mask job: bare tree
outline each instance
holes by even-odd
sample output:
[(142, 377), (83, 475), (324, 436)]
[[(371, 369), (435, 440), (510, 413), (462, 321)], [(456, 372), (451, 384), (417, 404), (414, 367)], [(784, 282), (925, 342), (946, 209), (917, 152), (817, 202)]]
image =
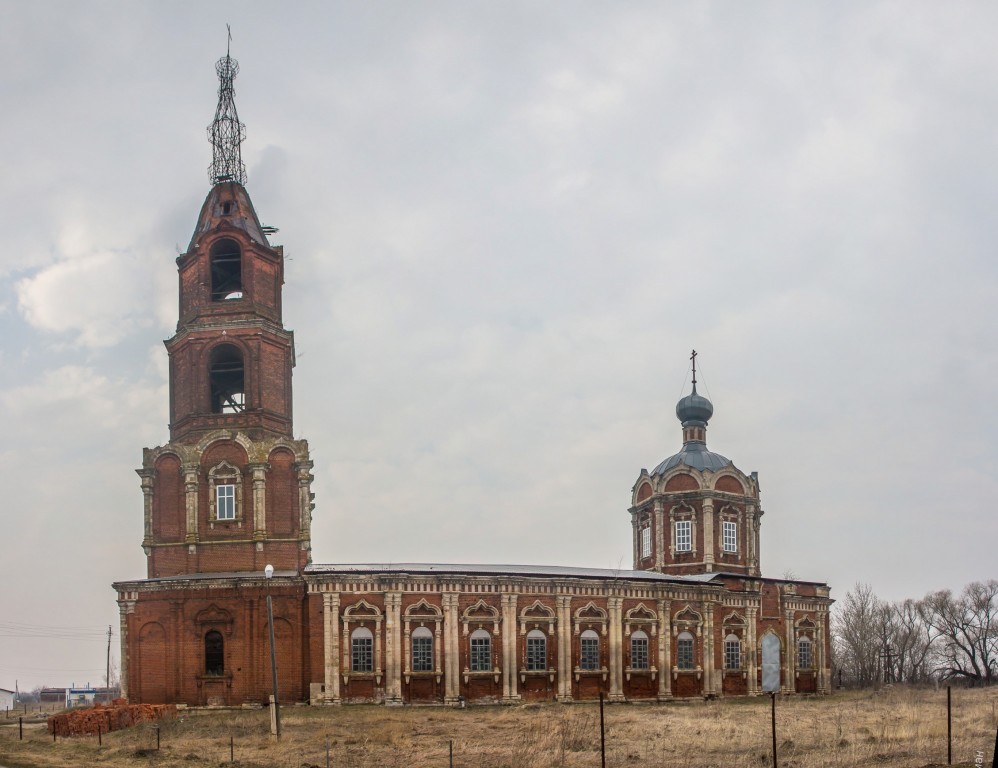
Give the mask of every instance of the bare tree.
[(871, 585), (858, 583), (837, 606), (833, 618), (833, 632), (836, 656), (841, 670), (858, 686), (869, 686), (880, 679), (880, 651), (882, 644), (884, 603), (874, 594)]
[(985, 582), (974, 582), (966, 586), (957, 598), (948, 589), (931, 593), (918, 603), (919, 614), (931, 630), (935, 656), (935, 671), (944, 678), (965, 680), (972, 684), (991, 684), (998, 681), (998, 581), (990, 580)]
[(882, 620), (882, 636), (883, 644), (882, 659), (888, 668), (886, 677), (897, 682), (917, 683), (927, 681), (930, 676), (929, 659), (932, 638), (930, 630), (920, 614), (917, 603), (910, 599), (884, 605)]

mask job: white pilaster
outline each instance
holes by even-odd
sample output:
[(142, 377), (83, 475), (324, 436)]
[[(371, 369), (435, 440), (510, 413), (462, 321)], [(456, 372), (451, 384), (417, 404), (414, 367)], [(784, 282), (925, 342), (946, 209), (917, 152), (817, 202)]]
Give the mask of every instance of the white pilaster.
[(247, 466), (251, 473), (252, 481), (253, 534), (253, 539), (259, 542), (266, 539), (266, 483), (265, 478), (268, 467), (266, 464), (258, 463)]
[(442, 593), (443, 616), (445, 704), (454, 704), (458, 702), (460, 694), (460, 678), (458, 632), (459, 621), (458, 610), (458, 594), (453, 592)]
[(653, 516), (655, 532), (654, 540), (655, 554), (655, 570), (661, 572), (664, 565), (664, 544), (665, 540), (663, 528), (664, 524), (664, 515), (663, 504), (661, 500), (655, 500), (653, 510)]
[(704, 499), (702, 506), (703, 514), (703, 533), (704, 537), (703, 550), (704, 563), (706, 571), (710, 572), (714, 570), (713, 566), (715, 561), (714, 520), (714, 512), (713, 501), (710, 499)]
[(563, 702), (572, 701), (572, 638), (571, 615), (571, 597), (567, 595), (556, 596), (558, 629), (558, 663), (557, 667), (558, 681), (558, 700)]
[(196, 543), (199, 539), (197, 526), (198, 508), (198, 477), (199, 467), (195, 465), (184, 465), (185, 485), (186, 528), (185, 541), (189, 544)]
[(327, 703), (340, 703), (340, 650), (339, 616), (340, 596), (338, 592), (324, 592), (323, 597), (324, 655), (324, 667), (325, 699)]
[(671, 637), (672, 633), (671, 622), (671, 600), (657, 600), (658, 620), (658, 684), (658, 699), (667, 699), (672, 697), (671, 686)]
[(386, 644), (385, 654), (386, 658), (386, 682), (385, 687), (386, 705), (399, 705), (403, 704), (402, 693), (401, 666), (401, 593), (395, 592), (385, 592)]
[(757, 655), (757, 609), (754, 605), (745, 608), (747, 624), (745, 650), (746, 656), (747, 690), (750, 695), (758, 694)]
[(119, 626), (120, 648), (119, 670), (120, 686), (120, 697), (128, 700), (129, 690), (129, 664), (130, 656), (129, 652), (128, 621), (128, 614), (133, 613), (135, 604), (134, 600), (119, 600)]
[(609, 643), (609, 666), (610, 680), (609, 701), (624, 701), (624, 696), (622, 688), (623, 670), (622, 645), (622, 598), (611, 595), (608, 599)]
[(517, 595), (513, 593), (502, 594), (503, 640), (503, 701), (508, 702), (514, 702), (520, 699), (517, 690), (517, 619), (516, 615), (517, 603)]

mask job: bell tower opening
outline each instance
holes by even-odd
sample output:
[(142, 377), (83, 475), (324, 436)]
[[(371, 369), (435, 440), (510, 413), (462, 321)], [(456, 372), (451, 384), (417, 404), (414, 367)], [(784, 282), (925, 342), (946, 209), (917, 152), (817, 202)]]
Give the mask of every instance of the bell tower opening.
[(209, 373), (211, 404), (212, 413), (221, 414), (242, 413), (245, 409), (245, 390), (243, 356), (239, 348), (231, 344), (221, 344), (212, 350), (209, 366)]
[(240, 247), (236, 241), (227, 238), (218, 241), (212, 245), (210, 253), (211, 288), (212, 301), (221, 301), (242, 298), (242, 255)]

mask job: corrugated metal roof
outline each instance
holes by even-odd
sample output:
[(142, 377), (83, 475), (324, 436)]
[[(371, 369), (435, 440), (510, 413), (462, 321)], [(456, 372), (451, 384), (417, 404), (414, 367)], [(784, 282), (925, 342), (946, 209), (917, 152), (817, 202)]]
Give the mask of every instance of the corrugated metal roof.
[(683, 575), (671, 575), (645, 571), (534, 565), (414, 563), (364, 563), (360, 564), (310, 564), (305, 569), (305, 575), (336, 574), (365, 574), (369, 573), (414, 574), (524, 576), (542, 577), (660, 581), (703, 583), (711, 581), (720, 574), (714, 573)]
[(692, 441), (685, 444), (680, 452), (664, 460), (650, 473), (654, 475), (661, 475), (682, 464), (700, 471), (708, 470), (717, 471), (732, 464), (731, 460), (719, 454), (707, 450), (705, 444)]

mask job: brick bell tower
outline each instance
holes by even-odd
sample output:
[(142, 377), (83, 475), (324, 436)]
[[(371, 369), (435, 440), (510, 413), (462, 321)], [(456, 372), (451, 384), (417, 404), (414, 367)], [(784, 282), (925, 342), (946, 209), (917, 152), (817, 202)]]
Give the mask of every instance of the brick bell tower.
[(220, 80), (218, 108), (208, 131), (214, 152), (209, 174), (212, 186), (203, 204), (189, 247), (177, 260), (179, 275), (179, 319), (175, 335), (165, 342), (169, 357), (170, 442), (144, 451), (142, 468), (138, 470), (144, 495), (144, 538), (148, 578), (204, 573), (260, 571), (270, 562), (278, 571), (300, 571), (310, 561), (311, 467), (307, 441), (293, 439), (291, 371), (295, 363), (294, 336), (282, 323), (283, 248), (267, 241), (276, 229), (262, 226), (247, 192), (240, 146), (246, 131), (235, 110), (233, 83), (239, 64), (227, 54), (215, 66)]
[(706, 430), (714, 405), (696, 391), (696, 351), (691, 356), (693, 363), (692, 392), (677, 403), (676, 415), (682, 426), (683, 446), (679, 452), (661, 462), (650, 472), (643, 468), (632, 490), (631, 519), (634, 569), (673, 574), (699, 574), (715, 572), (760, 577), (760, 528), (762, 514), (758, 477), (756, 472), (746, 475), (729, 459), (706, 448)]

